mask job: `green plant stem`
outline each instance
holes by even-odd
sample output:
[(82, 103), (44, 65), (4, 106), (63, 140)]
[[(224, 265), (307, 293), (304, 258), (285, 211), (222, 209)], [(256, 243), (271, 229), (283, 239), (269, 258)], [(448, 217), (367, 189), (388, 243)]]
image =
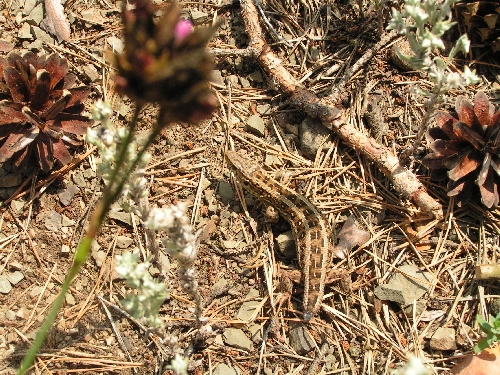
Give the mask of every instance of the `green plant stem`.
[(53, 304), (45, 320), (37, 334), (35, 339), (26, 355), (23, 359), (17, 374), (22, 375), (26, 373), (32, 365), (37, 353), (45, 340), (47, 334), (55, 320), (64, 300), (72, 281), (89, 255), (91, 249), (91, 245), (97, 234), (111, 205), (115, 201), (122, 190), (126, 180), (137, 165), (139, 161), (161, 130), (161, 126), (155, 126), (147, 141), (138, 153), (134, 161), (122, 176), (122, 179), (118, 178), (120, 169), (122, 168), (125, 162), (124, 158), (129, 143), (132, 141), (133, 135), (132, 129), (135, 129), (140, 109), (138, 107), (130, 124), (130, 131), (124, 143), (122, 143), (118, 160), (112, 173), (112, 178), (109, 184), (104, 191), (102, 199), (98, 203), (89, 223), (89, 227), (85, 236), (77, 248), (73, 263), (61, 287), (61, 290)]

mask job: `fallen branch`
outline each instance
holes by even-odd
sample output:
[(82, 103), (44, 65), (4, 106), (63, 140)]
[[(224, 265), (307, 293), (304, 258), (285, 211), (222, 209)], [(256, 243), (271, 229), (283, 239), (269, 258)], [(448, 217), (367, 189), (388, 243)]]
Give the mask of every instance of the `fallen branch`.
[(320, 99), (312, 92), (304, 88), (290, 73), (283, 65), (281, 60), (276, 56), (263, 38), (257, 11), (252, 0), (240, 0), (244, 25), (250, 41), (248, 49), (255, 52), (257, 61), (272, 80), (272, 84), (276, 90), (289, 97), (290, 102), (295, 106), (303, 110), (311, 117), (319, 118), (324, 126), (336, 132), (344, 142), (376, 163), (378, 167), (392, 182), (397, 192), (404, 198), (408, 198), (423, 211), (439, 220), (443, 218), (442, 206), (428, 194), (425, 188), (411, 171), (407, 170), (401, 165), (397, 156), (388, 148), (382, 145), (372, 138), (367, 136), (352, 126), (346, 123), (341, 109), (335, 107), (332, 96)]

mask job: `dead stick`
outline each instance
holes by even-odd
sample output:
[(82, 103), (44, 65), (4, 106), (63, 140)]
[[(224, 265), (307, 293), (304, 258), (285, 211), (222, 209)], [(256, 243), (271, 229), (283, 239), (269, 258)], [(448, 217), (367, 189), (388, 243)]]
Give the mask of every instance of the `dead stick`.
[(251, 0), (240, 0), (245, 28), (250, 40), (248, 48), (256, 52), (257, 60), (268, 76), (272, 78), (271, 82), (275, 89), (288, 96), (292, 104), (306, 112), (309, 116), (319, 118), (325, 127), (335, 131), (342, 139), (346, 143), (356, 150), (375, 162), (380, 170), (392, 181), (394, 187), (403, 198), (408, 198), (423, 211), (439, 220), (443, 218), (442, 206), (428, 194), (425, 188), (411, 171), (406, 170), (400, 163), (396, 155), (388, 148), (380, 144), (372, 138), (365, 135), (352, 126), (346, 123), (341, 109), (337, 108), (326, 98), (321, 100), (313, 93), (305, 89), (289, 71), (283, 66), (282, 62), (272, 51), (263, 38), (256, 8)]

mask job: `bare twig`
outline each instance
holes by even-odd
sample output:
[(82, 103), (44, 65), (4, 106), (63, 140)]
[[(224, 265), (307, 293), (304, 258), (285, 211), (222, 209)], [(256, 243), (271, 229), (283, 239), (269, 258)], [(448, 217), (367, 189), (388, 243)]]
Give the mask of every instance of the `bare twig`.
[(426, 213), (433, 216), (437, 219), (443, 219), (442, 206), (428, 194), (425, 188), (411, 171), (406, 170), (392, 151), (345, 122), (342, 110), (335, 107), (331, 97), (320, 100), (315, 94), (305, 89), (290, 73), (272, 51), (263, 38), (256, 8), (251, 0), (241, 0), (241, 4), (244, 24), (250, 40), (249, 48), (259, 51), (257, 60), (266, 72), (272, 79), (272, 83), (276, 89), (289, 97), (292, 104), (306, 112), (309, 116), (319, 118), (326, 127), (333, 130), (342, 138), (344, 142), (376, 163), (381, 171), (391, 180), (395, 188), (403, 198), (408, 198)]

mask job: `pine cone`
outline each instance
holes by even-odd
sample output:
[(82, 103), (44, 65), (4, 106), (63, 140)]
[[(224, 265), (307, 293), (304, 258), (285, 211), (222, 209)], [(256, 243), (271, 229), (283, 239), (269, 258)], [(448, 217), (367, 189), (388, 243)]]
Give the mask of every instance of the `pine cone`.
[(448, 196), (455, 197), (457, 204), (461, 206), (468, 202), (478, 185), (482, 203), (488, 208), (497, 208), (499, 201), (498, 187), (500, 180), (500, 111), (495, 112), (495, 108), (484, 93), (480, 91), (475, 96), (473, 106), (465, 97), (458, 97), (455, 104), (456, 114), (451, 114), (447, 112), (438, 112), (435, 118), (438, 127), (430, 128), (426, 135), (429, 141), (432, 152), (422, 159), (423, 164), (433, 170), (431, 177), (437, 180), (449, 178), (448, 187)]
[(473, 44), (483, 44), (490, 47), (494, 53), (500, 51), (500, 1), (458, 1), (455, 5), (459, 18), (460, 24), (464, 26), (465, 31)]
[(82, 102), (90, 94), (90, 88), (85, 86), (71, 88), (76, 80), (76, 76), (68, 72), (68, 62), (57, 54), (44, 55), (39, 57), (30, 52), (22, 56), (12, 51), (6, 58), (0, 57), (0, 101), (0, 140), (5, 139), (0, 149), (0, 164), (12, 158), (14, 167), (20, 170), (24, 169), (32, 157), (39, 160), (33, 162), (39, 164), (43, 171), (48, 172), (53, 168), (55, 160), (59, 160), (63, 165), (68, 163), (73, 159), (66, 146), (78, 146), (81, 142), (73, 136), (84, 135), (88, 126), (93, 123), (88, 117), (80, 115), (84, 108)]

